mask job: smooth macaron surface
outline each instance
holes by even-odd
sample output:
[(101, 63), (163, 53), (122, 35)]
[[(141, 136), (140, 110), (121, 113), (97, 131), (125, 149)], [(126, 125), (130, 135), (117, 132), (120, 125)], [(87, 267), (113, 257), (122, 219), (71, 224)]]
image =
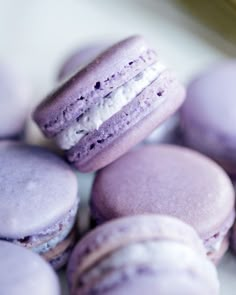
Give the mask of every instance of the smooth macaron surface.
[(185, 96), (184, 88), (179, 83), (171, 72), (160, 61), (156, 53), (143, 38), (135, 36), (121, 41), (108, 49), (86, 67), (74, 75), (48, 96), (37, 108), (34, 114), (34, 119), (44, 134), (49, 137), (53, 137), (61, 148), (67, 151), (68, 160), (82, 172), (94, 171), (113, 161), (143, 139), (177, 109), (183, 101)]
[(27, 294), (42, 295), (60, 295), (60, 288), (58, 279), (52, 268), (42, 258), (36, 254), (19, 246), (14, 245), (11, 243), (3, 241), (0, 241), (0, 294), (5, 295), (23, 295)]
[(76, 176), (67, 164), (58, 157), (45, 149), (14, 142), (2, 142), (0, 145), (0, 163), (1, 193), (0, 197), (1, 201), (0, 212), (0, 216), (4, 222), (0, 222), (0, 236), (11, 238), (23, 237), (44, 229), (65, 216), (68, 212), (77, 202), (77, 181)]
[(20, 75), (15, 69), (11, 67), (1, 63), (0, 66), (0, 139), (13, 138), (22, 135), (29, 112), (30, 108), (30, 88)]
[(181, 109), (181, 122), (184, 139), (188, 145), (203, 152), (217, 160), (229, 173), (236, 174), (236, 158), (235, 154), (236, 144), (236, 99), (235, 101), (236, 89), (235, 79), (236, 73), (236, 60), (229, 60), (216, 65), (197, 76), (189, 85), (187, 89), (187, 98)]
[[(68, 250), (75, 238), (71, 232), (75, 223), (78, 204), (78, 189), (77, 178), (75, 174), (65, 162), (57, 156), (45, 149), (39, 147), (26, 145), (22, 143), (3, 141), (0, 144), (0, 176), (1, 180), (0, 187), (1, 192), (0, 199), (1, 204), (0, 209), (0, 239), (8, 240), (31, 249), (43, 255), (49, 261), (53, 261), (59, 255)], [(60, 261), (54, 261), (57, 265), (61, 264)], [(50, 252), (53, 248), (53, 253)]]
[(179, 218), (193, 226), (202, 238), (206, 246), (210, 250), (217, 240), (222, 240), (226, 236), (229, 229), (232, 225), (234, 217), (234, 191), (230, 180), (224, 171), (213, 161), (198, 153), (185, 148), (175, 146), (163, 145), (157, 146), (148, 146), (132, 151), (98, 172), (93, 185), (91, 200), (91, 208), (93, 217), (100, 223), (123, 216), (148, 213), (165, 214)]
[[(162, 294), (174, 294), (174, 287), (180, 286), (180, 290), (186, 294), (198, 294), (196, 293), (187, 293), (191, 285), (204, 290), (205, 295), (207, 290), (217, 294), (218, 285), (215, 270), (213, 266), (206, 258), (202, 244), (199, 238), (193, 228), (179, 220), (172, 217), (158, 215), (144, 215), (142, 216), (135, 216), (118, 219), (98, 227), (87, 235), (79, 242), (74, 250), (69, 263), (67, 273), (72, 294), (89, 294), (93, 290), (97, 294), (130, 294), (131, 290), (136, 290), (140, 294), (137, 289), (144, 290), (146, 286), (146, 291), (149, 295), (152, 290), (158, 291)], [(172, 282), (172, 288), (165, 286), (167, 281)], [(190, 266), (191, 270), (191, 275), (190, 277), (187, 270)], [(149, 288), (149, 283), (154, 289)], [(180, 284), (176, 284), (178, 280)]]

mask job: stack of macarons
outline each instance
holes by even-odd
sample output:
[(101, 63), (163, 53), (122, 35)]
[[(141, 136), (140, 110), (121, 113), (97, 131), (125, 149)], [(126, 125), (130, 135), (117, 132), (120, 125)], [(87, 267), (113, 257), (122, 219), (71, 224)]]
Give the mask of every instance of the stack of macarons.
[[(68, 263), (67, 274), (71, 295), (105, 294), (110, 295), (130, 294), (195, 295), (219, 294), (219, 284), (215, 267), (229, 247), (230, 231), (235, 219), (235, 192), (230, 178), (225, 171), (233, 178), (236, 174), (233, 151), (235, 147), (234, 85), (233, 78), (236, 73), (236, 63), (226, 63), (202, 74), (189, 85), (186, 96), (185, 90), (170, 69), (163, 64), (155, 50), (141, 36), (132, 36), (109, 47), (104, 42), (77, 52), (64, 63), (58, 74), (59, 85), (37, 106), (32, 116), (43, 134), (54, 141), (64, 153), (65, 159), (44, 148), (9, 140), (20, 136), (23, 132), (29, 104), (19, 103), (28, 96), (10, 86), (13, 80), (0, 67), (0, 94), (4, 98), (10, 97), (14, 112), (8, 112), (9, 104), (3, 99), (0, 118), (0, 190), (0, 252), (1, 264), (0, 294), (60, 294), (60, 289), (53, 269), (58, 270)], [(75, 169), (81, 172), (96, 172), (90, 198), (91, 220), (97, 227), (78, 242), (77, 216), (79, 206), (78, 183)], [(9, 284), (7, 274), (3, 274), (4, 269), (14, 268), (13, 275), (18, 283), (14, 287)], [(21, 272), (17, 267), (24, 259), (26, 268)], [(163, 144), (163, 142), (180, 143), (189, 147)], [(236, 248), (236, 237), (232, 236), (232, 245)], [(152, 145), (137, 145), (144, 140)], [(41, 286), (34, 291), (36, 284)], [(29, 274), (27, 278), (23, 278), (25, 273)], [(154, 134), (146, 139), (155, 130)]]

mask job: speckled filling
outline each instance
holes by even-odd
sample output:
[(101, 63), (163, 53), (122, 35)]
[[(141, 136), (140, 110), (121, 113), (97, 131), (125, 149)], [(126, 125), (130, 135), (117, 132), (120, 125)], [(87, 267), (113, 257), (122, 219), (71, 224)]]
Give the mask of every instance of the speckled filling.
[(35, 252), (41, 254), (46, 252), (52, 249), (66, 238), (71, 231), (75, 223), (77, 217), (77, 213), (79, 201), (77, 200), (76, 204), (73, 207), (64, 218), (57, 222), (52, 226), (46, 228), (37, 234), (35, 235), (19, 238), (21, 239), (14, 239), (0, 238), (0, 240), (5, 240), (31, 249)]
[(59, 146), (63, 149), (67, 150), (71, 148), (77, 144), (83, 136), (94, 130), (98, 130), (101, 125), (119, 111), (126, 105), (130, 102), (141, 92), (156, 79), (166, 68), (164, 65), (158, 62), (151, 65), (143, 71), (135, 76), (135, 77), (113, 91), (105, 97), (101, 97), (97, 105), (92, 107), (74, 122), (70, 124), (68, 128), (59, 133), (56, 137), (56, 141)]
[[(189, 271), (194, 276), (200, 278), (203, 282), (206, 281), (212, 286), (217, 285), (217, 276), (213, 265), (204, 257), (194, 251), (191, 247), (177, 242), (169, 241), (148, 241), (140, 243), (135, 243), (119, 249), (105, 257), (80, 276), (79, 277), (75, 288), (81, 289), (85, 289), (88, 287), (91, 293), (88, 294), (99, 294), (117, 286), (123, 281), (128, 280), (135, 276), (142, 274), (149, 274), (166, 273), (167, 275), (171, 272), (181, 272), (186, 275)], [(208, 276), (205, 275), (207, 271)]]
[[(110, 119), (105, 122), (99, 129), (89, 133), (82, 138), (77, 145), (68, 151), (67, 154), (68, 159), (72, 164), (83, 166), (94, 157), (106, 148), (115, 143), (116, 140), (127, 133), (127, 131), (137, 127), (138, 124), (144, 120), (150, 115), (154, 120), (153, 114), (160, 109), (162, 104), (164, 108), (169, 109), (169, 115), (174, 111), (174, 109), (170, 110), (173, 107), (170, 107), (172, 96), (177, 95), (183, 95), (183, 89), (177, 82), (170, 71), (166, 70), (148, 87), (145, 89), (128, 104), (124, 107)], [(158, 119), (157, 115), (156, 126)]]

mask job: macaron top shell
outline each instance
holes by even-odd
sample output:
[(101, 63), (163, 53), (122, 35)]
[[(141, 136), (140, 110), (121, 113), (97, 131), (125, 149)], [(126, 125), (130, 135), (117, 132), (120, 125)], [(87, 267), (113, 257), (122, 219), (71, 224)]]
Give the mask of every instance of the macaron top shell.
[(30, 91), (22, 77), (17, 75), (16, 71), (12, 68), (4, 64), (0, 64), (0, 138), (8, 138), (13, 137), (22, 131), (29, 111), (29, 104)]
[(184, 104), (183, 111), (185, 115), (195, 120), (204, 126), (208, 126), (217, 132), (230, 135), (236, 137), (235, 133), (236, 119), (236, 102), (235, 98), (236, 88), (235, 80), (236, 70), (236, 60), (220, 64), (211, 68), (192, 81), (189, 86), (187, 92), (187, 98)]
[[(236, 60), (231, 60), (211, 67), (211, 68), (197, 76), (189, 85), (187, 91), (187, 98), (181, 110), (181, 114), (184, 132), (193, 132), (193, 141), (195, 136), (195, 141), (201, 140), (197, 137), (205, 135), (207, 140), (203, 140), (198, 143), (200, 147), (204, 150), (220, 155), (228, 151), (227, 157), (235, 157), (236, 137), (236, 101), (235, 97), (236, 91), (236, 85), (235, 81), (236, 71)], [(199, 130), (199, 135), (194, 131)]]
[(35, 234), (53, 225), (67, 214), (77, 203), (77, 180), (76, 176), (68, 165), (60, 158), (45, 149), (39, 147), (26, 145), (21, 143), (4, 141), (0, 143), (0, 177), (1, 181), (0, 186), (0, 204), (0, 237), (12, 239), (17, 238), (22, 238), (26, 236)]
[(58, 280), (53, 270), (42, 258), (31, 251), (27, 250), (24, 248), (5, 241), (0, 241), (0, 295), (23, 295), (27, 294), (42, 295), (60, 295), (60, 288)]
[(149, 46), (143, 38), (138, 36), (134, 36), (126, 39), (116, 44), (108, 49), (86, 67), (77, 73), (64, 83), (57, 89), (50, 94), (37, 108), (34, 114), (34, 119), (46, 136), (50, 137), (54, 136), (69, 125), (73, 121), (80, 117), (88, 109), (95, 104), (99, 102), (99, 100), (134, 77), (156, 61), (157, 57), (155, 51), (149, 48)]
[(170, 216), (156, 215), (149, 214), (149, 215), (132, 216), (120, 218), (104, 224), (96, 228), (88, 234), (78, 243), (73, 252), (68, 265), (67, 273), (70, 284), (78, 273), (81, 273), (103, 257), (119, 248), (124, 247), (132, 243), (139, 242), (143, 242), (147, 240), (163, 240), (176, 241), (190, 246), (197, 252), (204, 255), (204, 249), (200, 240), (193, 228), (180, 220)]
[(226, 220), (233, 214), (234, 206), (234, 191), (229, 178), (223, 170), (216, 163), (204, 156), (198, 153), (185, 148), (175, 146), (163, 145), (157, 146), (148, 146), (132, 151), (98, 172), (94, 182), (91, 202), (92, 210), (103, 221), (123, 216), (148, 213), (167, 214), (181, 219), (194, 227), (203, 239), (215, 234)]

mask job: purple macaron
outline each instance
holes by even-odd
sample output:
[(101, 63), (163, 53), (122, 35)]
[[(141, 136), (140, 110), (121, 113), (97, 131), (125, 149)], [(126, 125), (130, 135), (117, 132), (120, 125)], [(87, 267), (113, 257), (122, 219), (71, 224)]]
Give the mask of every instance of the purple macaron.
[(0, 139), (17, 138), (23, 135), (26, 120), (30, 110), (30, 90), (28, 86), (21, 76), (15, 69), (11, 67), (1, 63), (0, 66)]
[(0, 241), (0, 295), (26, 295), (30, 294), (39, 295), (61, 295), (59, 282), (57, 277), (50, 265), (43, 260), (40, 256), (30, 251), (18, 246), (8, 242), (4, 241)]
[(59, 70), (57, 80), (60, 81), (64, 80), (71, 76), (73, 74), (80, 70), (87, 65), (106, 49), (109, 45), (101, 42), (97, 42), (97, 43), (90, 44), (86, 46), (81, 47), (74, 52), (64, 61)]
[(185, 98), (185, 91), (170, 71), (160, 62), (159, 57), (143, 38), (135, 36), (124, 40), (109, 48), (85, 68), (78, 72), (49, 95), (37, 108), (34, 114), (34, 119), (46, 136), (54, 138), (58, 145), (66, 152), (69, 162), (73, 163), (77, 169), (83, 172), (94, 171), (107, 165), (119, 157), (146, 137), (153, 130), (179, 108)]
[(67, 260), (76, 239), (76, 232), (75, 225), (79, 200), (77, 194), (78, 187), (76, 175), (64, 161), (55, 155), (45, 149), (20, 143), (7, 141), (0, 142), (0, 192), (0, 240), (6, 240), (33, 250), (38, 253), (51, 263), (55, 269), (62, 267)]
[(229, 178), (222, 168), (210, 159), (194, 151), (184, 148), (171, 145), (161, 145), (157, 146), (146, 146), (130, 152), (97, 173), (92, 189), (91, 206), (92, 216), (98, 224), (119, 217), (146, 213), (165, 214), (179, 218), (194, 227), (202, 239), (206, 249), (207, 254), (216, 262), (219, 260), (228, 247), (228, 233), (233, 223), (235, 214), (234, 209), (234, 202), (235, 194), (231, 182)]
[(236, 98), (236, 85), (235, 81), (236, 73), (236, 60), (231, 60), (214, 66), (197, 76), (189, 85), (187, 91), (187, 98), (181, 110), (181, 122), (184, 139), (187, 145), (208, 155), (214, 159), (225, 168), (228, 173), (236, 177)]
[(74, 249), (68, 265), (67, 274), (71, 291), (71, 295), (104, 294), (114, 295), (143, 294), (178, 295), (198, 295), (219, 294), (219, 284), (215, 267), (207, 258), (200, 239), (193, 229), (193, 228), (181, 221), (172, 217), (151, 214), (123, 218), (110, 222), (98, 227), (82, 239)]

